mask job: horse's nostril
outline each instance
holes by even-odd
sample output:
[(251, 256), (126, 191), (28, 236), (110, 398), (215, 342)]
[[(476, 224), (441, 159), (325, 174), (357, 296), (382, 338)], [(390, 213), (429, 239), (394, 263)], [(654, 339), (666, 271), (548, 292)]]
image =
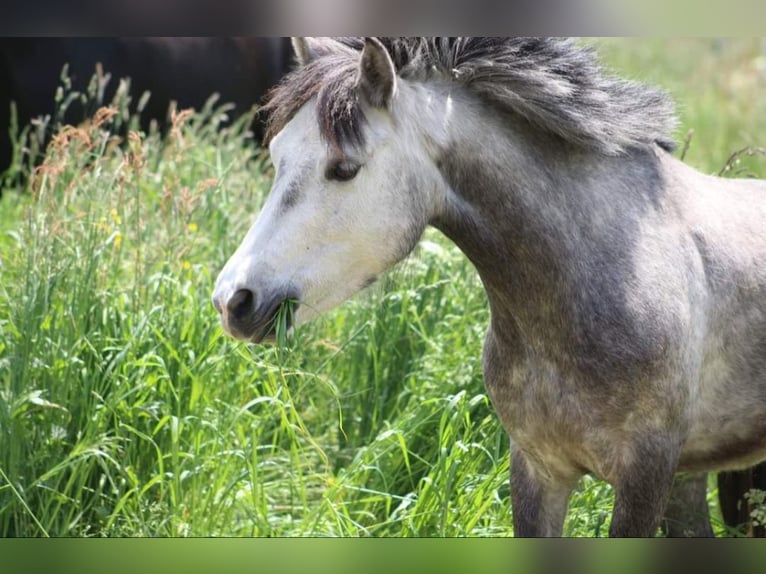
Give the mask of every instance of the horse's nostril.
[(251, 313), (254, 308), (254, 297), (253, 292), (247, 289), (240, 289), (233, 294), (226, 303), (227, 310), (231, 317), (235, 319), (241, 319), (245, 318)]

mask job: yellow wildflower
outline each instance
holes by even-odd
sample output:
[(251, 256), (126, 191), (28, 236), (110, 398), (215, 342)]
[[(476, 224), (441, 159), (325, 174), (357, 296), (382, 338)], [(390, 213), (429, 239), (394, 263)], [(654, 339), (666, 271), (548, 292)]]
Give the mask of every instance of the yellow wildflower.
[(121, 223), (121, 218), (116, 209), (112, 208), (110, 213), (112, 220), (116, 225), (120, 225)]
[(118, 232), (114, 235), (113, 243), (116, 248), (119, 248), (121, 244), (123, 236), (122, 233)]
[(187, 225), (187, 227), (188, 231), (194, 233), (192, 232), (196, 232), (198, 230), (198, 226), (196, 223), (192, 222)]

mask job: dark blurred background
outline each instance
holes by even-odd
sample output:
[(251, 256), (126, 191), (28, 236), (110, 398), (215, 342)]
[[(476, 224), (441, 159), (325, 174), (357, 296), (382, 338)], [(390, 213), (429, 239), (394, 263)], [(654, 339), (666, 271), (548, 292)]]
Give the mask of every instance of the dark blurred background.
[[(55, 94), (61, 83), (62, 68), (67, 64), (72, 90), (85, 92), (100, 63), (104, 75), (111, 74), (102, 96), (104, 104), (110, 102), (121, 78), (130, 78), (131, 106), (135, 107), (144, 91), (151, 94), (141, 114), (142, 126), (145, 130), (153, 119), (162, 127), (166, 121), (170, 102), (175, 100), (178, 109), (191, 108), (200, 109), (212, 94), (219, 93), (221, 102), (234, 104), (231, 119), (251, 109), (291, 66), (293, 56), (288, 37), (132, 37), (128, 38), (60, 37), (17, 37), (0, 39), (0, 174), (8, 168), (12, 154), (9, 130), (11, 119), (11, 102), (15, 102), (20, 127), (39, 116), (53, 116), (56, 110)], [(67, 123), (78, 123), (95, 110), (86, 110), (75, 100), (61, 119)], [(260, 132), (260, 125), (254, 125), (257, 136)]]

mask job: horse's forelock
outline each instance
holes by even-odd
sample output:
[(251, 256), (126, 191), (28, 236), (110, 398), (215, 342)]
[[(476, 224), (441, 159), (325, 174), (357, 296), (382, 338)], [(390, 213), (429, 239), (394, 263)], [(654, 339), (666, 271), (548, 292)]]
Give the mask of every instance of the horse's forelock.
[(318, 58), (286, 76), (283, 81), (270, 92), (261, 111), (267, 114), (267, 127), (264, 139), (266, 145), (288, 123), (301, 107), (314, 98), (317, 100), (317, 119), (322, 137), (334, 148), (342, 149), (345, 144), (359, 145), (363, 143), (362, 124), (364, 120), (355, 90), (358, 61), (350, 52), (343, 50), (335, 54)]

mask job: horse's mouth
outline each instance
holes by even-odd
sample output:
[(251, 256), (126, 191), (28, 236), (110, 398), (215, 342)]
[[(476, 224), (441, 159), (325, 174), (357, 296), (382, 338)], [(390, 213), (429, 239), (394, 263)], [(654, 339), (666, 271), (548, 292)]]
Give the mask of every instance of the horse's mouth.
[(248, 339), (249, 343), (258, 344), (265, 343), (272, 344), (276, 343), (280, 335), (285, 336), (291, 331), (294, 324), (294, 318), (298, 305), (294, 300), (288, 298), (279, 302), (270, 313), (270, 315), (258, 325), (252, 335)]
[(272, 300), (254, 310), (248, 317), (237, 320), (224, 316), (222, 324), (225, 331), (234, 338), (254, 344), (267, 343), (276, 343), (281, 335), (286, 335), (293, 327), (298, 304), (294, 297), (280, 297)]

